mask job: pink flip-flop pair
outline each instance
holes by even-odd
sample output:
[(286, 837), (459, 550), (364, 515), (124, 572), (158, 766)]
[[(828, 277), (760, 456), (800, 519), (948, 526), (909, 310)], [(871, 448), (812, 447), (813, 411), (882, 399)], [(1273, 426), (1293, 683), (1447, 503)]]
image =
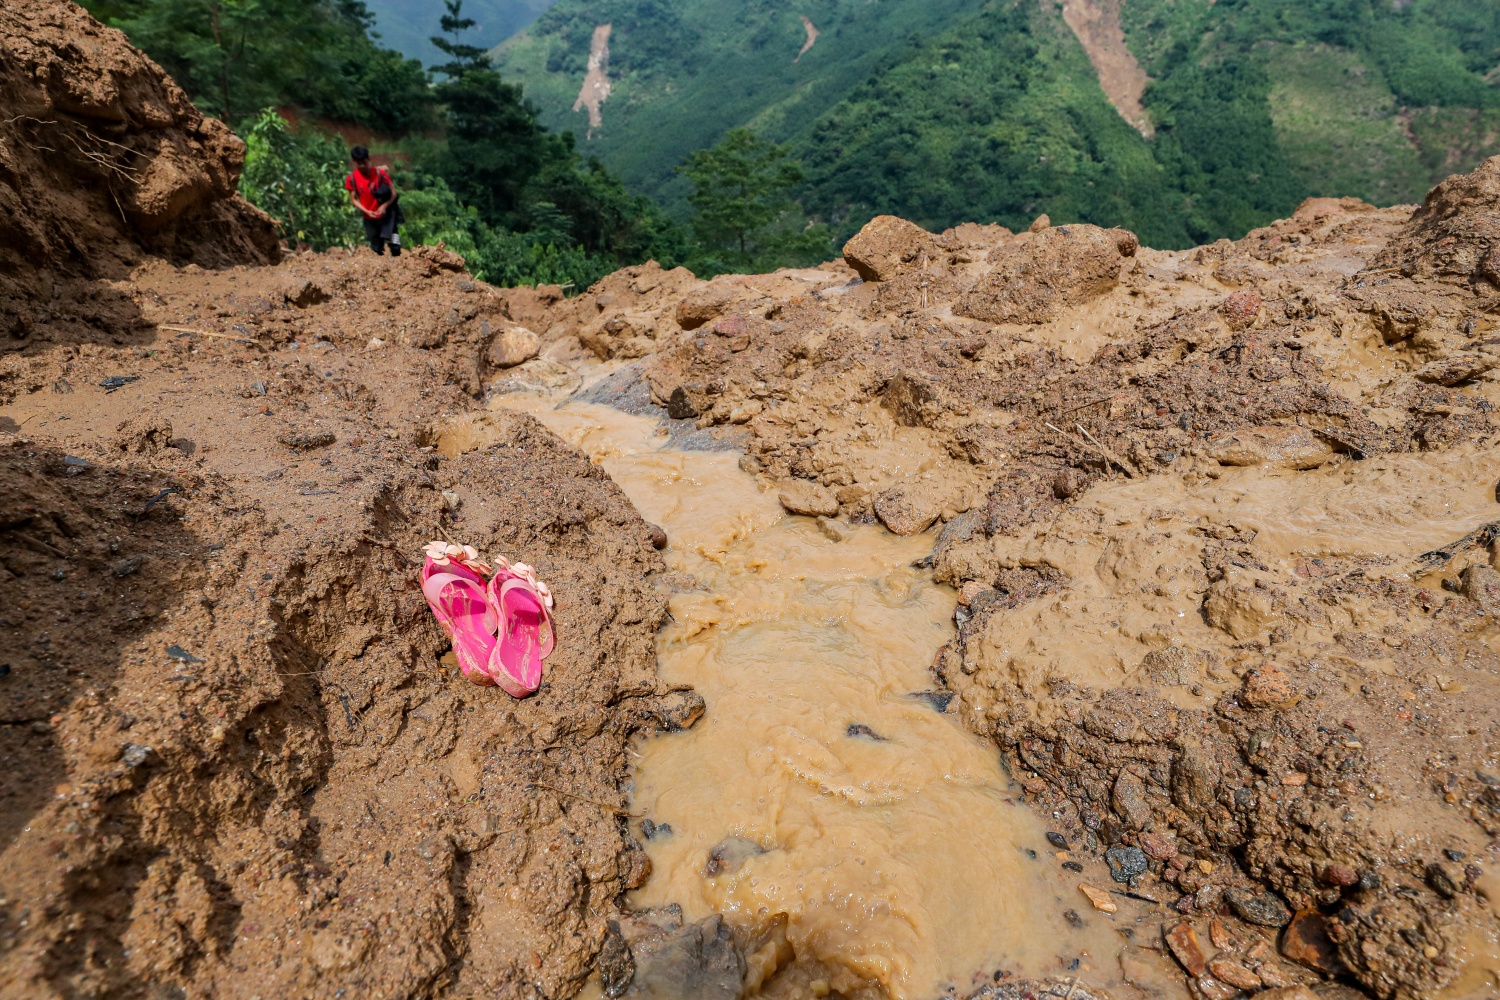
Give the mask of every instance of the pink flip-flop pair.
[(550, 614), (554, 601), (546, 585), (537, 579), (532, 567), (500, 558), (496, 569), (479, 560), (477, 549), (434, 540), (426, 546), (421, 587), (432, 611), (452, 639), (455, 656), (465, 677), (478, 685), (496, 685), (518, 699), (536, 691), (541, 681), (543, 661), (554, 648), (554, 635)]

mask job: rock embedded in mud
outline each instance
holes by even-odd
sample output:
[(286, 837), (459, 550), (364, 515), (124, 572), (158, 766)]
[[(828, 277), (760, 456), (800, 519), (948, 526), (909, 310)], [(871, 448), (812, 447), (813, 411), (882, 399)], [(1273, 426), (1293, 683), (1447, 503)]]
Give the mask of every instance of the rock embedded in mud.
[(1297, 470), (1315, 469), (1325, 465), (1335, 457), (1336, 450), (1322, 438), (1307, 429), (1294, 426), (1268, 425), (1240, 430), (1210, 443), (1207, 455), (1223, 466), (1242, 467), (1262, 465)]
[(874, 512), (886, 527), (895, 534), (905, 536), (917, 534), (924, 531), (936, 521), (940, 512), (940, 506), (930, 497), (915, 494), (899, 487), (893, 487), (877, 495), (874, 502)]
[(1112, 877), (1116, 882), (1127, 884), (1146, 873), (1149, 868), (1149, 860), (1145, 852), (1136, 847), (1118, 846), (1107, 849), (1105, 857)]
[(716, 914), (699, 922), (631, 941), (630, 948), (635, 968), (629, 993), (658, 1000), (739, 1000), (747, 967), (746, 960), (736, 945), (728, 925)]
[(516, 366), (537, 357), (540, 351), (540, 338), (526, 326), (507, 326), (493, 337), (487, 349), (486, 356), (492, 366), (498, 368), (508, 368)]
[(866, 281), (887, 281), (902, 274), (921, 269), (944, 254), (934, 235), (912, 223), (894, 216), (880, 215), (871, 220), (844, 245), (843, 254), (845, 261)]
[(1255, 994), (1256, 1000), (1319, 1000), (1319, 996), (1305, 986), (1301, 984), (1271, 989)]
[(280, 296), (289, 304), (304, 309), (328, 301), (331, 296), (318, 284), (306, 277), (294, 276), (286, 281), (279, 289)]
[(1205, 970), (1207, 962), (1195, 930), (1192, 925), (1184, 921), (1164, 930), (1164, 937), (1173, 954), (1185, 970), (1192, 976), (1200, 976)]
[(1177, 840), (1173, 835), (1154, 832), (1143, 832), (1137, 837), (1140, 845), (1149, 858), (1157, 860), (1167, 860), (1177, 856)]
[(791, 479), (778, 484), (778, 498), (783, 508), (794, 514), (817, 517), (833, 517), (839, 513), (840, 505), (836, 497), (831, 490), (811, 480)]
[(1240, 330), (1252, 325), (1262, 306), (1262, 296), (1254, 290), (1242, 290), (1229, 295), (1219, 306), (1219, 311), (1231, 329)]
[(677, 306), (675, 317), (682, 330), (694, 330), (723, 314), (734, 299), (734, 291), (725, 284), (711, 283), (709, 285), (684, 297)]
[(1141, 778), (1127, 771), (1122, 771), (1116, 780), (1112, 791), (1111, 804), (1114, 811), (1130, 830), (1142, 830), (1152, 822), (1152, 810), (1146, 796), (1146, 786)]
[(751, 857), (766, 853), (766, 849), (754, 841), (733, 835), (720, 842), (711, 849), (703, 872), (704, 876), (711, 878), (721, 875), (734, 873)]
[(1480, 606), (1484, 613), (1490, 617), (1500, 619), (1500, 572), (1488, 565), (1476, 564), (1466, 568), (1460, 576), (1460, 593)]
[(956, 315), (991, 323), (1043, 323), (1055, 317), (1061, 310), (1078, 306), (1115, 288), (1125, 258), (1134, 255), (1139, 242), (1126, 230), (1105, 230), (1093, 225), (1076, 225), (1046, 230), (1024, 242), (1002, 244), (988, 255), (989, 272), (968, 292), (961, 297), (953, 310)]
[(1288, 707), (1297, 701), (1298, 693), (1290, 677), (1278, 665), (1269, 663), (1246, 672), (1239, 699), (1250, 707), (1260, 709), (1276, 709)]
[(277, 440), (287, 447), (299, 450), (309, 450), (327, 446), (335, 443), (336, 437), (332, 432), (322, 431), (309, 431), (305, 432), (291, 432), (278, 436)]
[(1500, 356), (1469, 351), (1462, 351), (1423, 366), (1412, 373), (1417, 380), (1447, 387), (1452, 387), (1474, 379), (1500, 366)]
[(1344, 964), (1339, 958), (1337, 948), (1328, 936), (1326, 922), (1321, 914), (1313, 910), (1300, 910), (1292, 919), (1283, 932), (1280, 947), (1281, 954), (1293, 962), (1327, 975), (1335, 975), (1344, 971)]
[(845, 541), (848, 537), (847, 526), (830, 517), (822, 516), (817, 519), (818, 529), (823, 536), (836, 543)]
[(1111, 913), (1117, 912), (1118, 907), (1106, 890), (1102, 890), (1087, 883), (1080, 883), (1078, 887), (1080, 891), (1090, 902), (1093, 907), (1100, 912)]
[(635, 964), (628, 944), (623, 936), (619, 922), (615, 920), (608, 920), (606, 927), (606, 932), (600, 948), (598, 966), (601, 988), (606, 997), (615, 998), (623, 996), (630, 987), (635, 974)]
[(1229, 889), (1224, 892), (1224, 899), (1236, 915), (1247, 922), (1263, 926), (1278, 927), (1284, 926), (1292, 920), (1292, 913), (1281, 900), (1267, 892), (1259, 892), (1242, 889)]

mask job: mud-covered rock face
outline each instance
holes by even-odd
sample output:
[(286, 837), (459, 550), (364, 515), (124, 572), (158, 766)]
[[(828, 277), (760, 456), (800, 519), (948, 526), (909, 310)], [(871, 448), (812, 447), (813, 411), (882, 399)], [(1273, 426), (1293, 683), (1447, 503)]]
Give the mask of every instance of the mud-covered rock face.
[(99, 337), (103, 329), (117, 336), (133, 335), (139, 314), (130, 301), (97, 284), (96, 278), (118, 278), (150, 252), (209, 266), (267, 262), (279, 254), (272, 220), (236, 195), (245, 146), (223, 123), (204, 117), (156, 64), (68, 0), (14, 0), (0, 9), (0, 102), (8, 109), (0, 130), (0, 201), (11, 209), (0, 213), (0, 352), (31, 339)]

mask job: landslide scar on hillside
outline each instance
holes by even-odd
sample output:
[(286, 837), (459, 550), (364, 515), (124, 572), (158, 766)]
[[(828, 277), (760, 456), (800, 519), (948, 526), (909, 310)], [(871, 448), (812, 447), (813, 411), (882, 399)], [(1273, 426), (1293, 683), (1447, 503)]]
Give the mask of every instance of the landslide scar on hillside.
[(1148, 139), (1155, 133), (1144, 111), (1142, 97), (1149, 79), (1127, 47), (1120, 21), (1120, 0), (1063, 0), (1063, 17), (1080, 41), (1096, 71), (1103, 90), (1120, 115)]
[(806, 31), (806, 39), (798, 54), (794, 59), (794, 63), (799, 62), (802, 57), (813, 47), (820, 33), (811, 20), (805, 15), (799, 15)]
[(577, 112), (587, 107), (589, 122), (589, 129), (585, 137), (591, 139), (593, 130), (602, 127), (601, 108), (610, 95), (611, 85), (608, 77), (609, 41), (613, 24), (607, 23), (595, 27), (592, 37), (586, 76), (572, 111)]

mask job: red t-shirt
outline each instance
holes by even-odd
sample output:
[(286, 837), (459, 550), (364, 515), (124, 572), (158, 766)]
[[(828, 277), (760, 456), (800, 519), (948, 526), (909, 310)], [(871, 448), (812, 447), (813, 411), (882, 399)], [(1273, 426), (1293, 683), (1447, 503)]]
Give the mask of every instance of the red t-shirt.
[(374, 192), (377, 187), (384, 186), (392, 189), (392, 181), (385, 167), (377, 167), (373, 176), (367, 178), (360, 170), (356, 169), (345, 178), (344, 185), (347, 190), (355, 194), (361, 206), (368, 210), (373, 211), (379, 208), (381, 203), (376, 197)]

